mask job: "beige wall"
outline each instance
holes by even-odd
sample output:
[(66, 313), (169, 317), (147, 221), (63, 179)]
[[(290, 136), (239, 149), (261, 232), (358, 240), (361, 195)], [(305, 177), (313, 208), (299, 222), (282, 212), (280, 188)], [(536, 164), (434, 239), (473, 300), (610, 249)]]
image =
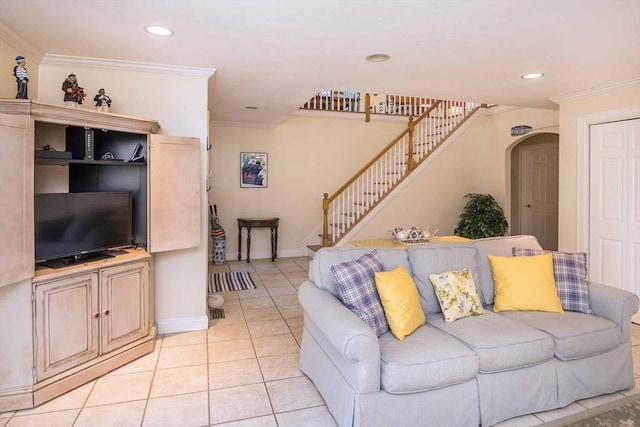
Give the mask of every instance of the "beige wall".
[(463, 196), (472, 192), (493, 194), (505, 211), (505, 215), (510, 223), (510, 151), (523, 137), (510, 136), (510, 127), (521, 124), (531, 125), (533, 129), (527, 136), (543, 132), (557, 132), (558, 114), (556, 110), (517, 108), (493, 108), (479, 111), (482, 115), (472, 120), (472, 124), (443, 150), (391, 203), (356, 235), (353, 239), (370, 239), (382, 237), (385, 231), (396, 226), (416, 226), (424, 228), (439, 229), (438, 235), (451, 235), (456, 227), (463, 207), (467, 200)]
[[(404, 123), (370, 122), (325, 118), (291, 117), (275, 129), (265, 129), (213, 126), (211, 131), (213, 147), (209, 154), (213, 173), (210, 203), (216, 204), (227, 235), (227, 257), (234, 260), (237, 255), (237, 217), (281, 217), (279, 249), (280, 256), (296, 256), (306, 252), (300, 243), (322, 222), (321, 200), (323, 192), (332, 193), (404, 128)], [(413, 225), (440, 229), (439, 234), (452, 234), (466, 200), (462, 197), (469, 192), (491, 193), (508, 207), (509, 147), (522, 138), (510, 136), (510, 127), (520, 124), (528, 124), (535, 128), (532, 133), (557, 130), (558, 112), (554, 110), (520, 109), (493, 109), (474, 119), (462, 135), (449, 145), (418, 175), (373, 219), (361, 228), (351, 239), (370, 239), (383, 237), (386, 230), (398, 225), (408, 227)], [(239, 156), (241, 151), (269, 152), (269, 187), (265, 189), (244, 189), (239, 187)], [(267, 258), (270, 252), (268, 230), (255, 230), (252, 234), (252, 258)]]
[(578, 119), (582, 116), (640, 105), (640, 82), (636, 84), (622, 87), (618, 89), (613, 88), (608, 90), (563, 99), (555, 101), (560, 105), (560, 127), (562, 131), (560, 135), (559, 158), (560, 163), (559, 184), (559, 250), (577, 250), (577, 219), (580, 214), (577, 209), (577, 161), (578, 133)]
[(478, 116), (462, 134), (435, 155), (424, 169), (416, 174), (408, 185), (391, 200), (377, 215), (352, 237), (352, 239), (372, 239), (387, 237), (386, 231), (396, 226), (408, 227), (415, 226), (425, 229), (429, 226), (431, 230), (439, 229), (438, 235), (451, 235), (459, 220), (459, 215), (466, 200), (463, 196), (471, 192), (491, 193), (495, 195), (501, 191), (500, 183), (495, 180), (485, 166), (490, 159), (494, 143), (488, 132), (491, 118), (486, 116)]
[[(503, 202), (503, 207), (508, 220), (511, 224), (511, 188), (512, 184), (511, 171), (511, 152), (518, 143), (540, 133), (559, 133), (559, 114), (558, 110), (519, 108), (505, 109), (501, 107), (495, 107), (496, 113), (492, 115), (492, 119), (489, 125), (489, 133), (495, 144), (487, 166), (495, 182), (499, 183), (501, 189), (499, 195)], [(517, 125), (528, 125), (533, 128), (529, 133), (519, 136), (511, 136), (510, 128)]]
[[(298, 256), (307, 252), (302, 247), (302, 242), (322, 221), (322, 196), (325, 192), (331, 194), (386, 144), (404, 129), (406, 122), (375, 122), (365, 123), (361, 114), (357, 116), (363, 120), (352, 120), (323, 118), (319, 112), (318, 118), (300, 117), (290, 117), (274, 129), (230, 127), (214, 125), (211, 130), (213, 148), (210, 152), (211, 178), (212, 189), (209, 195), (209, 203), (217, 205), (221, 223), (227, 234), (227, 257), (234, 260), (237, 256), (237, 217), (280, 217), (278, 253), (282, 256)], [(268, 152), (268, 188), (240, 188), (240, 154), (244, 151)], [(268, 229), (253, 229), (252, 234), (252, 258), (266, 258), (271, 254)], [(242, 257), (246, 256), (246, 236)]]

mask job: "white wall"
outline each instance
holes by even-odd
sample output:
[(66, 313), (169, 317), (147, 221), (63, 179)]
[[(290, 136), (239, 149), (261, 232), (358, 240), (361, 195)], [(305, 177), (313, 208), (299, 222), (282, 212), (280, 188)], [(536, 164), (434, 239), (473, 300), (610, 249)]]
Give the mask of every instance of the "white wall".
[(63, 93), (60, 86), (71, 71), (77, 75), (79, 85), (85, 88), (87, 97), (80, 108), (94, 108), (92, 98), (102, 86), (113, 100), (111, 112), (121, 114), (155, 119), (159, 121), (162, 134), (196, 137), (200, 138), (202, 154), (202, 203), (200, 211), (202, 228), (202, 240), (198, 248), (154, 254), (155, 300), (155, 313), (160, 333), (202, 329), (208, 326), (206, 303), (207, 275), (207, 209), (205, 184), (208, 167), (206, 144), (208, 133), (207, 94), (207, 81), (213, 70), (192, 69), (160, 66), (119, 61), (105, 61), (83, 58), (46, 56), (40, 66), (39, 101), (54, 104), (63, 105)]

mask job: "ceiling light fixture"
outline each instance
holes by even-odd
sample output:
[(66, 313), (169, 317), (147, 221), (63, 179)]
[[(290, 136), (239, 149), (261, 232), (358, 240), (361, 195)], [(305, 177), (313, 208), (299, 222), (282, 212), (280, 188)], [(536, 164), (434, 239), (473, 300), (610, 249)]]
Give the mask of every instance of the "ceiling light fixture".
[(522, 79), (535, 79), (542, 78), (544, 75), (544, 73), (536, 72), (534, 73), (529, 73), (521, 76)]
[(144, 27), (144, 30), (151, 34), (158, 36), (162, 36), (164, 37), (173, 35), (175, 33), (170, 29), (165, 27), (154, 25), (149, 25)]
[(378, 53), (379, 54), (372, 54), (365, 57), (366, 60), (370, 62), (384, 62), (390, 59), (390, 55)]

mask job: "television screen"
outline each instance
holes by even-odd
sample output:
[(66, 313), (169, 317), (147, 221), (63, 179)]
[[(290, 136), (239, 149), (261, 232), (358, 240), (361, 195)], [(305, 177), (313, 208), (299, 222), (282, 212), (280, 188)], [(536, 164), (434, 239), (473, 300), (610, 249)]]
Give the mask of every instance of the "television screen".
[(87, 192), (85, 193), (68, 193), (36, 194), (34, 200), (35, 234), (35, 260), (39, 262), (68, 257), (79, 257), (104, 250), (131, 246), (132, 238), (132, 209), (131, 194), (127, 192)]

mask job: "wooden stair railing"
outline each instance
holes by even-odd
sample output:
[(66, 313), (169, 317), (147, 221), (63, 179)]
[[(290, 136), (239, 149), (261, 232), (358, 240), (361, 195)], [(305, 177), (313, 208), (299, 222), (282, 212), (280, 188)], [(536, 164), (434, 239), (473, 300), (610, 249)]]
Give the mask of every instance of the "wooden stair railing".
[(385, 198), (414, 170), (451, 136), (457, 129), (483, 105), (478, 103), (438, 100), (416, 120), (410, 115), (407, 127), (332, 195), (325, 192), (322, 203), (323, 207), (322, 246), (334, 246)]

